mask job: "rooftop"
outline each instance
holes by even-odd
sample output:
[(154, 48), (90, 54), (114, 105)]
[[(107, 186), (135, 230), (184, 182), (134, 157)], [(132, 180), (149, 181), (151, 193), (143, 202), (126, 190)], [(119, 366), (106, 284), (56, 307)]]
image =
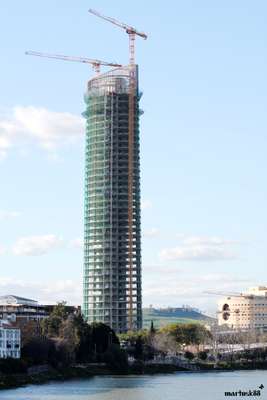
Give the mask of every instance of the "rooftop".
[(5, 296), (0, 296), (0, 305), (28, 305), (37, 306), (38, 304), (38, 302), (34, 300), (21, 297), (13, 295), (3, 295)]

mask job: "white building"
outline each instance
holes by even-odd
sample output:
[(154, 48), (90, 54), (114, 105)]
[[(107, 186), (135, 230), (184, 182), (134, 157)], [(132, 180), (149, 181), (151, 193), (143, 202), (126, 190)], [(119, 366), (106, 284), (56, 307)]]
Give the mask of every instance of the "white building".
[(3, 358), (20, 358), (21, 348), (21, 340), (20, 329), (13, 327), (6, 321), (0, 321), (0, 359)]
[(218, 324), (228, 326), (233, 329), (242, 330), (246, 330), (253, 329), (267, 331), (267, 287), (263, 286), (250, 288), (245, 294), (229, 296), (222, 298), (218, 303)]

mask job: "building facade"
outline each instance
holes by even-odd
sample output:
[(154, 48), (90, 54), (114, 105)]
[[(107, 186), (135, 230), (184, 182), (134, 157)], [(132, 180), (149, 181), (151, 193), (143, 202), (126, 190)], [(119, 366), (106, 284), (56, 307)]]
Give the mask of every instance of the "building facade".
[[(137, 66), (126, 66), (95, 77), (88, 82), (88, 89), (85, 97), (86, 105), (85, 117), (87, 121), (86, 136), (85, 195), (84, 260), (83, 301), (83, 314), (88, 322), (98, 321), (107, 324), (117, 332), (124, 332), (130, 329), (140, 329), (142, 325), (141, 280), (141, 246), (140, 223), (140, 169), (139, 146), (139, 106), (140, 94), (138, 88), (138, 71)], [(130, 77), (133, 72), (136, 84), (133, 99), (133, 149), (131, 160), (129, 156), (129, 139)], [(132, 190), (129, 194), (129, 179), (132, 184)], [(129, 165), (132, 161), (132, 169), (129, 173)], [(128, 219), (131, 212), (131, 220)]]
[(12, 295), (7, 295), (3, 296), (0, 296), (0, 319), (6, 320), (10, 322), (18, 324), (21, 323), (26, 323), (30, 321), (40, 322), (41, 320), (45, 318), (49, 315), (44, 306), (40, 305), (37, 301), (16, 296)]
[(21, 344), (20, 329), (13, 327), (6, 321), (0, 321), (0, 359), (3, 358), (20, 358), (21, 354)]
[(233, 296), (228, 296), (220, 300), (218, 304), (218, 325), (226, 325), (231, 328), (237, 330), (258, 330), (267, 331), (267, 287), (261, 286), (259, 287), (250, 288), (247, 293)]

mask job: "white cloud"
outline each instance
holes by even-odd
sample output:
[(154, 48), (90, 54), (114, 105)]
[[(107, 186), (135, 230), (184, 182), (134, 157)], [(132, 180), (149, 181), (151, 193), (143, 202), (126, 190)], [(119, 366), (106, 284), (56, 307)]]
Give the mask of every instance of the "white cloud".
[(181, 243), (177, 247), (163, 249), (160, 253), (160, 257), (164, 260), (177, 260), (200, 261), (209, 261), (230, 260), (238, 258), (236, 254), (237, 253), (233, 252), (231, 245), (238, 244), (238, 241), (226, 240), (222, 238), (216, 237), (208, 237), (190, 236), (188, 237), (182, 237)]
[(0, 255), (4, 255), (6, 252), (5, 246), (4, 248), (1, 244), (0, 246)]
[(83, 239), (81, 238), (76, 238), (70, 241), (70, 246), (74, 248), (82, 249), (83, 247)]
[(19, 217), (21, 214), (19, 212), (15, 211), (10, 211), (0, 210), (0, 221), (12, 219)]
[(191, 246), (189, 247), (178, 247), (166, 249), (163, 249), (160, 254), (161, 258), (165, 260), (181, 260), (202, 261), (215, 261), (228, 259), (232, 259), (236, 258), (235, 254), (232, 252), (219, 247), (203, 246)]
[(78, 289), (80, 290), (78, 291), (82, 291), (81, 284), (69, 279), (68, 279), (61, 281), (57, 281), (46, 286), (42, 289), (44, 293), (54, 296), (56, 292), (57, 293), (64, 293), (65, 296), (70, 294)]
[(18, 280), (12, 277), (8, 278), (0, 277), (0, 290), (2, 294), (12, 294), (25, 297), (34, 299), (44, 304), (53, 304), (63, 300), (66, 300), (68, 304), (72, 305), (80, 305), (82, 297), (82, 286), (80, 281), (68, 280), (60, 280), (51, 282), (47, 282), (43, 283), (32, 281), (33, 282), (28, 281)]
[(5, 137), (3, 133), (1, 133), (1, 125), (0, 128), (0, 161), (6, 158), (7, 152), (10, 146), (10, 142), (6, 136)]
[(221, 246), (237, 244), (239, 243), (238, 241), (230, 240), (226, 240), (222, 238), (218, 237), (208, 237), (194, 236), (190, 236), (188, 237), (184, 237), (183, 242), (184, 244), (189, 245), (195, 245), (214, 246)]
[(16, 106), (7, 114), (0, 116), (0, 158), (4, 158), (10, 148), (14, 146), (23, 147), (33, 141), (46, 150), (50, 152), (64, 145), (71, 144), (77, 140), (84, 133), (84, 121), (82, 117), (66, 112), (56, 112), (40, 107), (26, 106), (28, 107)]
[(153, 238), (159, 236), (160, 231), (158, 231), (160, 230), (156, 228), (152, 228), (150, 229), (145, 231), (144, 233), (144, 237), (151, 238)]
[(232, 274), (222, 273), (209, 273), (205, 274), (201, 273), (195, 274), (179, 271), (176, 275), (162, 274), (160, 281), (156, 278), (152, 279), (150, 275), (147, 279), (144, 275), (143, 292), (144, 304), (152, 304), (155, 306), (180, 306), (183, 304), (189, 304), (194, 307), (202, 308), (214, 312), (217, 306), (217, 301), (220, 297), (206, 294), (205, 291), (231, 292), (242, 292), (248, 287), (258, 282), (252, 282), (245, 276), (241, 278)]
[(148, 209), (152, 207), (152, 203), (151, 201), (147, 199), (143, 199), (142, 201), (141, 199), (141, 210), (143, 210)]
[(143, 277), (147, 277), (149, 279), (153, 279), (153, 276), (157, 275), (157, 280), (159, 274), (169, 274), (167, 275), (174, 274), (178, 274), (182, 271), (176, 267), (178, 266), (172, 266), (162, 265), (156, 264), (152, 265), (146, 264), (148, 265), (142, 265), (142, 271)]
[(62, 247), (63, 243), (62, 238), (52, 234), (47, 234), (49, 235), (32, 236), (19, 238), (15, 244), (13, 248), (14, 254), (18, 255), (22, 255), (33, 256), (42, 255), (48, 253), (50, 250), (55, 249)]

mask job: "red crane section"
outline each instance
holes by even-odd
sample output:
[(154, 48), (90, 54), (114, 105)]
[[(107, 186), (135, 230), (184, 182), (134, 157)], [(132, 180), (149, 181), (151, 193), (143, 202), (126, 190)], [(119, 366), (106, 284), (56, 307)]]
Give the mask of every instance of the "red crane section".
[(115, 25), (124, 29), (129, 36), (129, 42), (130, 64), (134, 64), (135, 62), (135, 35), (137, 35), (141, 37), (146, 40), (147, 39), (147, 35), (143, 32), (138, 31), (137, 29), (113, 18), (103, 15), (97, 11), (89, 8), (89, 12), (94, 15), (107, 21)]

